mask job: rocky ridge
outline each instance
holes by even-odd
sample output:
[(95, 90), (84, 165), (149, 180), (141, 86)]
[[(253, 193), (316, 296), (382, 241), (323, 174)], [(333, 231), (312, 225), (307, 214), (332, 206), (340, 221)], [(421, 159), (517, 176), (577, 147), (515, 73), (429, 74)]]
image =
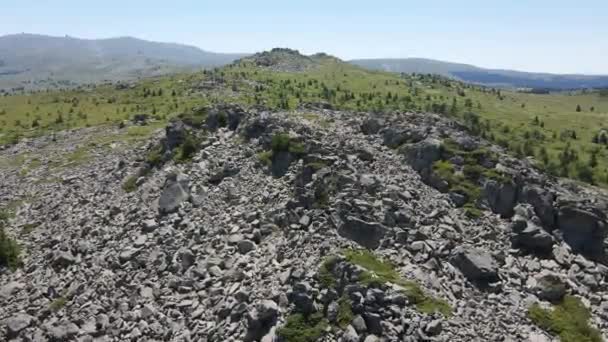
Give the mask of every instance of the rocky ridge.
[[(119, 143), (111, 149), (94, 147), (93, 158), (86, 163), (57, 171), (52, 181), (40, 176), (65, 149), (85, 144), (90, 131), (24, 142), (1, 152), (9, 157), (22, 153), (40, 153), (42, 167), (23, 178), (18, 169), (5, 169), (0, 202), (24, 201), (6, 229), (24, 245), (23, 267), (14, 272), (4, 271), (0, 276), (0, 339), (34, 341), (202, 341), (279, 341), (289, 335), (295, 313), (318, 317), (321, 341), (552, 341), (552, 337), (529, 321), (527, 310), (534, 303), (545, 305), (568, 294), (581, 298), (592, 314), (591, 323), (601, 331), (608, 331), (608, 268), (604, 265), (606, 248), (606, 196), (603, 191), (545, 177), (527, 161), (515, 160), (442, 117), (426, 113), (398, 113), (378, 117), (326, 110), (306, 114), (249, 112), (230, 106), (208, 111), (202, 129), (179, 120), (146, 144), (135, 148)], [(400, 278), (414, 282), (428, 295), (448, 303), (453, 313), (423, 312), (399, 288), (399, 281), (364, 282), (364, 274), (374, 273), (344, 255), (365, 248), (393, 264)], [(200, 134), (199, 149), (188, 163), (175, 163), (167, 156), (161, 165), (151, 165), (146, 156), (161, 140), (167, 154), (189, 134)], [(475, 177), (460, 178), (472, 153), (483, 168)], [(125, 193), (123, 183), (136, 174), (137, 190)], [(345, 302), (353, 317), (338, 318)], [(469, 186), (464, 190), (454, 185), (454, 179)], [(30, 233), (21, 232), (28, 225), (36, 225)]]

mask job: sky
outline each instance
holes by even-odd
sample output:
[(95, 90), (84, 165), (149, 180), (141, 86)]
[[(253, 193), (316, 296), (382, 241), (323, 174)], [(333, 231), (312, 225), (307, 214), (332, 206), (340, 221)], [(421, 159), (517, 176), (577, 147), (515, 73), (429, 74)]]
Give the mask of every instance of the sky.
[(122, 36), (131, 36), (148, 40), (189, 44), (213, 52), (256, 52), (278, 47), (295, 48), (306, 54), (325, 52), (344, 59), (422, 57), (471, 64), (483, 67), (538, 72), (608, 74), (608, 0), (513, 0), (505, 1), (471, 0), (352, 0), (348, 1), (336, 0), (226, 0), (222, 1), (192, 0), (100, 0), (0, 0), (0, 35), (24, 32), (95, 39)]

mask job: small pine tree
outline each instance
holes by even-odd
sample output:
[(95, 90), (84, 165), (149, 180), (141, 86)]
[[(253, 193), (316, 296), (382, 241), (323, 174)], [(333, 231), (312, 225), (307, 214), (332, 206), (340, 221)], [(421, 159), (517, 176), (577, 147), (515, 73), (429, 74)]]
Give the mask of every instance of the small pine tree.
[(582, 110), (580, 105), (577, 105), (576, 110), (576, 112), (581, 112)]

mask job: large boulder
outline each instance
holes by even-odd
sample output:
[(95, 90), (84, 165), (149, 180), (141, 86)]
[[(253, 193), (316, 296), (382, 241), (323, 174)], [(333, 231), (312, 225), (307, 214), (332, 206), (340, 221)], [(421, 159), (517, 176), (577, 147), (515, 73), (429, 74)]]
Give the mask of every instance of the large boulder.
[(180, 174), (170, 174), (167, 179), (159, 200), (159, 213), (164, 214), (175, 212), (183, 202), (188, 201), (191, 197), (188, 178), (184, 175)]
[(493, 180), (491, 180), (486, 182), (484, 189), (484, 194), (492, 211), (504, 217), (509, 217), (513, 215), (513, 210), (516, 204), (518, 192), (517, 186), (513, 182), (499, 183)]
[[(514, 229), (516, 234), (512, 238), (512, 243), (514, 247), (521, 248), (527, 251), (535, 254), (546, 255), (550, 254), (553, 251), (554, 237), (542, 228), (535, 225), (530, 222), (527, 222), (523, 230), (517, 231), (519, 229)], [(520, 221), (514, 221), (515, 225), (511, 226), (515, 228)]]
[(347, 216), (343, 223), (339, 227), (338, 232), (341, 236), (354, 241), (363, 246), (370, 249), (375, 249), (379, 247), (381, 242), (386, 236), (388, 232), (388, 228), (379, 223), (373, 222), (367, 222), (352, 216)]
[(247, 315), (248, 330), (244, 340), (247, 341), (258, 341), (276, 324), (279, 313), (279, 307), (274, 301), (268, 300), (264, 300), (249, 311)]
[(165, 140), (165, 150), (170, 151), (182, 144), (186, 137), (187, 133), (187, 129), (185, 124), (181, 120), (177, 120), (169, 123), (166, 127), (165, 130), (166, 135)]
[(520, 202), (527, 203), (533, 206), (535, 213), (540, 219), (543, 225), (544, 226), (549, 229), (554, 227), (555, 221), (555, 211), (553, 201), (554, 203), (555, 198), (554, 194), (537, 186), (527, 185), (522, 188), (520, 195)]
[(8, 318), (5, 322), (7, 328), (7, 332), (9, 337), (15, 337), (23, 330), (31, 325), (35, 320), (35, 318), (27, 314), (23, 313), (17, 313)]
[(377, 134), (383, 126), (384, 124), (383, 122), (376, 118), (368, 118), (363, 121), (363, 122), (360, 127), (363, 134), (369, 135), (373, 134)]
[(606, 218), (605, 214), (596, 208), (590, 207), (579, 207), (571, 203), (564, 203), (558, 207), (557, 223), (557, 227), (561, 232), (565, 241), (574, 251), (585, 255), (592, 258), (600, 258), (604, 255), (603, 244), (607, 235)]
[(544, 272), (537, 276), (533, 280), (533, 290), (537, 295), (541, 299), (546, 300), (552, 302), (558, 302), (565, 296), (566, 292), (566, 285), (559, 275), (547, 272)]
[(442, 148), (441, 141), (433, 138), (427, 138), (427, 139), (405, 147), (400, 152), (405, 156), (406, 160), (414, 170), (420, 172), (424, 170), (429, 170), (436, 161), (440, 160)]
[(462, 247), (458, 247), (454, 251), (450, 262), (459, 269), (467, 279), (474, 283), (483, 285), (499, 281), (498, 271), (498, 267), (493, 257), (488, 253), (475, 249), (466, 249)]

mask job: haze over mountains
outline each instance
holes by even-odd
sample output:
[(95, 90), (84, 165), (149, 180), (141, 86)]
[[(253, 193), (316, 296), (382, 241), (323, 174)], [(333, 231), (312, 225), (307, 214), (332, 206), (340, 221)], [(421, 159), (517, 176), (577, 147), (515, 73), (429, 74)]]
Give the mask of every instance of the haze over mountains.
[(57, 37), (29, 34), (18, 34), (0, 37), (0, 88), (24, 86), (24, 82), (33, 88), (40, 87), (49, 87), (55, 84), (64, 85), (71, 83), (84, 83), (108, 80), (116, 81), (164, 74), (203, 67), (213, 67), (227, 64), (243, 56), (243, 54), (227, 54), (208, 52), (195, 47), (180, 44), (151, 42), (130, 37), (90, 40), (67, 37)]
[(535, 73), (507, 70), (482, 68), (466, 64), (454, 63), (422, 58), (405, 58), (403, 59), (362, 59), (349, 61), (352, 63), (366, 68), (391, 72), (406, 73), (436, 74), (461, 80), (467, 82), (476, 83), (489, 86), (527, 88), (569, 89), (592, 88), (603, 88), (608, 87), (608, 76), (582, 75), (564, 75), (545, 73)]
[[(94, 82), (128, 80), (177, 72), (194, 70), (198, 68), (222, 66), (248, 55), (209, 52), (193, 46), (171, 43), (152, 42), (130, 37), (91, 40), (68, 37), (56, 37), (32, 34), (17, 34), (0, 37), (0, 89), (23, 87), (27, 89), (38, 89), (62, 87)], [(478, 84), (503, 87), (565, 89), (596, 88), (608, 87), (608, 76), (564, 75), (485, 69), (470, 65), (418, 58), (406, 58), (402, 59), (359, 59), (348, 62), (369, 69), (403, 73), (436, 74)]]

